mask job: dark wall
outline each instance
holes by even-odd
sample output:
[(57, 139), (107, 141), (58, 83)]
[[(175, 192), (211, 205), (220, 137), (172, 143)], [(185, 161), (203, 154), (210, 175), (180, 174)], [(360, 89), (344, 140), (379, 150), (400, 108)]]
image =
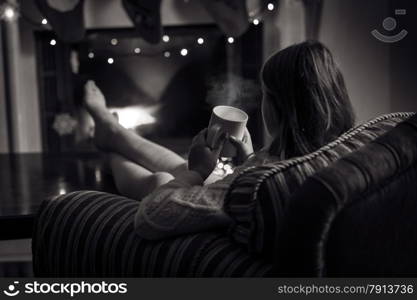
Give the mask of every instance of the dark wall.
[(390, 6), (392, 11), (396, 9), (407, 9), (407, 15), (396, 17), (398, 24), (398, 30), (404, 29), (408, 31), (408, 36), (401, 41), (392, 45), (391, 48), (390, 58), (391, 80), (391, 107), (392, 111), (417, 111), (417, 36), (416, 32), (417, 26), (417, 1), (413, 0), (391, 0)]
[[(417, 1), (413, 0), (325, 0), (321, 25), (320, 38), (333, 52), (344, 74), (353, 105), (356, 113), (358, 124), (381, 114), (399, 111), (417, 111), (417, 61), (416, 57), (417, 43), (416, 29), (417, 21), (416, 15)], [(404, 29), (410, 33), (403, 40), (396, 43), (384, 43), (376, 39), (370, 32), (375, 29), (386, 35), (394, 35)], [(397, 22), (397, 27), (391, 32), (384, 30), (382, 23), (386, 17), (394, 17)], [(395, 16), (395, 9), (406, 9), (408, 13), (404, 16)]]
[(390, 45), (380, 42), (371, 35), (372, 30), (382, 28), (382, 21), (389, 16), (389, 0), (325, 0), (324, 5), (319, 39), (327, 45), (333, 53), (344, 75), (353, 106), (357, 117), (357, 122), (361, 123), (382, 114), (391, 112), (390, 86)]
[(6, 108), (6, 104), (5, 83), (5, 79), (4, 75), (5, 73), (5, 69), (3, 58), (4, 52), (3, 54), (2, 33), (2, 29), (0, 24), (0, 153), (6, 153), (9, 151), (8, 138), (8, 132)]

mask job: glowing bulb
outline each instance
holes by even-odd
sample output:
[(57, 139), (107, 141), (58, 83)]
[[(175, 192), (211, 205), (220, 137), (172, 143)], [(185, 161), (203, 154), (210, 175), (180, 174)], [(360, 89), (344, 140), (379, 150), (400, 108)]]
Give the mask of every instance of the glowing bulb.
[(59, 179), (60, 181), (58, 183), (58, 193), (59, 195), (63, 195), (67, 193), (66, 185), (65, 182), (61, 181), (63, 179)]
[(50, 45), (53, 46), (55, 46), (57, 43), (55, 39), (51, 39), (50, 41)]
[(225, 163), (224, 168), (226, 171), (228, 170), (231, 170), (232, 169), (231, 165), (227, 164), (226, 165)]
[(102, 180), (102, 175), (101, 171), (97, 166), (95, 169), (95, 176), (96, 182), (101, 182)]
[(275, 10), (274, 9), (275, 7), (273, 3), (268, 3), (267, 8), (269, 11)]
[(227, 168), (223, 169), (225, 170), (227, 175), (232, 174), (234, 173), (233, 169), (231, 167), (229, 168), (225, 169)]
[(164, 55), (165, 58), (169, 58), (171, 55), (172, 54), (168, 51), (166, 51), (165, 50)]
[(200, 45), (202, 45), (204, 43), (204, 39), (200, 37), (200, 38), (197, 39), (197, 43)]
[(180, 53), (182, 56), (186, 56), (188, 54), (188, 50), (186, 48), (182, 48), (184, 49), (181, 49)]
[(15, 12), (13, 8), (11, 7), (7, 7), (4, 11), (4, 15), (7, 19), (12, 20), (15, 16)]
[(168, 42), (170, 41), (170, 37), (167, 35), (163, 35), (162, 40), (167, 43)]
[(112, 58), (108, 58), (107, 62), (109, 63), (107, 64), (113, 64), (114, 63), (114, 59)]
[(114, 47), (115, 46), (118, 44), (118, 40), (116, 38), (112, 38), (114, 39), (111, 39), (111, 43)]
[(136, 48), (135, 47), (134, 52), (137, 54), (141, 53), (141, 49), (140, 48)]
[(254, 25), (259, 25), (260, 22), (259, 19), (254, 19), (253, 22)]
[(232, 37), (228, 37), (227, 42), (228, 40), (229, 45), (230, 44), (234, 43), (234, 38)]
[(45, 19), (42, 19), (41, 23), (44, 25), (48, 24), (48, 23), (47, 19), (43, 18)]
[(93, 59), (95, 55), (93, 52), (89, 52), (88, 54), (88, 58)]

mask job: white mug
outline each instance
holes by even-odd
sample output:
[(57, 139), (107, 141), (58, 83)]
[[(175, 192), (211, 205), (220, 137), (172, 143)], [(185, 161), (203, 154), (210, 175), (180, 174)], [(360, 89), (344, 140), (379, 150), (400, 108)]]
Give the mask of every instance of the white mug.
[[(237, 108), (230, 106), (217, 106), (213, 108), (213, 109), (210, 121), (208, 128), (207, 139), (208, 144), (212, 147), (216, 144), (217, 140), (222, 133), (226, 133), (230, 136), (233, 136), (241, 140), (243, 139), (245, 130), (249, 116), (245, 112)], [(221, 152), (220, 157), (234, 157), (236, 154), (236, 150), (234, 146), (228, 141), (226, 141)]]

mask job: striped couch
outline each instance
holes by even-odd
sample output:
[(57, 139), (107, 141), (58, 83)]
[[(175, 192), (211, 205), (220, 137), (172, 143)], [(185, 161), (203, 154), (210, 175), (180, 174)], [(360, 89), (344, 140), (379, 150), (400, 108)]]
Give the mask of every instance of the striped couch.
[[(253, 277), (294, 276), (330, 276), (326, 267), (327, 234), (337, 215), (349, 206), (350, 200), (380, 188), (413, 163), (412, 159), (403, 165), (397, 162), (404, 149), (395, 149), (394, 145), (388, 145), (387, 140), (411, 145), (410, 140), (417, 146), (417, 137), (411, 133), (402, 136), (403, 127), (417, 124), (412, 113), (395, 113), (382, 116), (350, 130), (335, 141), (308, 155), (275, 164), (249, 168), (234, 181), (225, 199), (225, 210), (235, 221), (231, 227), (216, 231), (181, 236), (160, 241), (146, 241), (135, 235), (133, 228), (133, 218), (140, 203), (121, 196), (92, 191), (79, 191), (60, 196), (54, 199), (44, 201), (36, 217), (32, 245), (35, 276), (46, 277)], [(374, 181), (362, 166), (373, 162), (368, 152), (383, 142), (388, 146), (378, 148), (382, 160), (391, 160), (395, 162), (390, 170), (378, 171), (378, 178)], [(350, 199), (330, 199), (329, 190), (338, 190), (330, 185), (338, 186), (340, 182), (355, 183), (353, 178), (360, 178), (369, 184), (350, 187), (348, 183), (343, 191)], [(339, 181), (329, 180), (318, 187), (313, 184), (317, 178), (326, 178), (326, 171)], [(353, 161), (356, 168), (354, 172), (344, 165), (347, 161)], [(338, 202), (337, 210), (333, 209), (330, 217), (324, 212)], [(301, 219), (297, 218), (297, 210), (302, 207)], [(317, 217), (317, 221), (309, 219), (309, 213)], [(337, 274), (343, 274), (343, 270), (335, 268)], [(401, 136), (404, 140), (396, 140), (395, 136)], [(369, 168), (378, 169), (372, 163)], [(349, 193), (351, 187), (356, 193)]]

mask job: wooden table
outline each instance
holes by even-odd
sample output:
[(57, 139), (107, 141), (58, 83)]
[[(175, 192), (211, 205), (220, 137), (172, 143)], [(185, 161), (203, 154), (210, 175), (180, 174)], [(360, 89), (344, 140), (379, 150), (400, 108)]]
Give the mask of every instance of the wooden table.
[(112, 177), (106, 170), (101, 158), (98, 153), (84, 153), (81, 154), (0, 154), (0, 240), (31, 238), (34, 218), (43, 200), (73, 191), (80, 190), (94, 190), (112, 193), (117, 193)]

